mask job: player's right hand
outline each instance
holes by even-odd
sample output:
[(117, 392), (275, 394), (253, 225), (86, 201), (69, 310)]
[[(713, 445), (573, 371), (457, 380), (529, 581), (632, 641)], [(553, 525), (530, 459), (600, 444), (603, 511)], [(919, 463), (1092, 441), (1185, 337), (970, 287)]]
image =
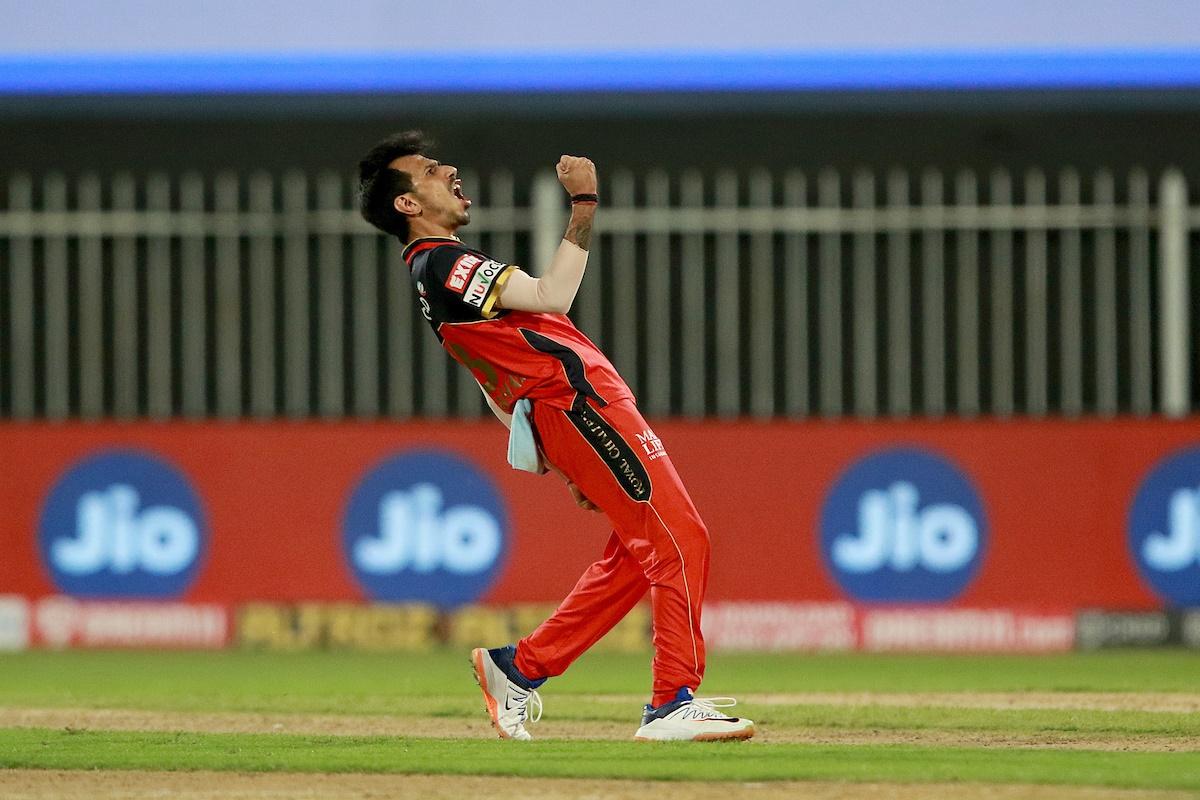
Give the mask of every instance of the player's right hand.
[(578, 506), (584, 510), (595, 511), (600, 511), (599, 507), (594, 504), (591, 500), (584, 495), (577, 485), (572, 482), (568, 481), (568, 487), (573, 498)]
[(585, 157), (562, 155), (556, 167), (557, 176), (569, 195), (597, 193), (597, 184), (596, 168), (592, 161)]

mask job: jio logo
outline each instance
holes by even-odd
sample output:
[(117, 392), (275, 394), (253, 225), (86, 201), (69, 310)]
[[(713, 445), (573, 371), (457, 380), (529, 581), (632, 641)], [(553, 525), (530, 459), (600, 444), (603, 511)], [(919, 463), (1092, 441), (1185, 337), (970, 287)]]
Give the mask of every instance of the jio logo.
[(492, 585), (503, 564), (508, 526), (508, 512), (492, 481), (467, 461), (444, 452), (414, 451), (389, 459), (371, 470), (352, 493), (345, 512), (343, 527), (345, 556), (362, 587), (373, 599), (397, 602), (419, 600), (447, 608), (476, 600)]
[(147, 453), (131, 451), (105, 451), (77, 463), (54, 485), (44, 504), (39, 525), (38, 543), (41, 560), (59, 591), (84, 598), (167, 598), (181, 596), (197, 576), (205, 542), (205, 522), (201, 502), (182, 473), (171, 464)]
[(946, 459), (927, 451), (911, 448), (896, 448), (874, 454), (857, 462), (837, 481), (826, 500), (821, 515), (821, 548), (824, 562), (842, 589), (854, 599), (870, 602), (934, 602), (954, 599), (967, 587), (979, 569), (986, 540), (986, 520), (980, 498), (964, 474)]
[(1134, 499), (1129, 518), (1129, 544), (1141, 575), (1159, 596), (1175, 606), (1200, 605), (1200, 447), (1194, 447), (1164, 459), (1143, 481)]

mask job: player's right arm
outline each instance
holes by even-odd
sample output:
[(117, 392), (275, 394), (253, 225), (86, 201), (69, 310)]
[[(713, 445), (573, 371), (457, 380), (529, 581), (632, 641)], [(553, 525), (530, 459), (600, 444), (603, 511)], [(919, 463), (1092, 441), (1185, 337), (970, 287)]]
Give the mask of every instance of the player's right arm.
[[(566, 483), (574, 501), (582, 509), (592, 511), (601, 510), (588, 498), (583, 493), (575, 483), (553, 464), (545, 459), (545, 464), (562, 478)], [(499, 420), (506, 428), (511, 429), (512, 421), (512, 415), (504, 412), (484, 390), (483, 394), (488, 405)]]
[(503, 411), (483, 387), (481, 386), (481, 390), (487, 404), (497, 418), (507, 429), (511, 429), (512, 421), (512, 415)]
[[(499, 296), (496, 305), (505, 309), (550, 313), (567, 313), (578, 291), (586, 266), (593, 222), (597, 206), (597, 202), (572, 202), (572, 214), (562, 241), (545, 273), (539, 279), (513, 268)], [(595, 195), (597, 190), (596, 170), (594, 164), (586, 158), (563, 155), (556, 168), (560, 181), (570, 196)]]

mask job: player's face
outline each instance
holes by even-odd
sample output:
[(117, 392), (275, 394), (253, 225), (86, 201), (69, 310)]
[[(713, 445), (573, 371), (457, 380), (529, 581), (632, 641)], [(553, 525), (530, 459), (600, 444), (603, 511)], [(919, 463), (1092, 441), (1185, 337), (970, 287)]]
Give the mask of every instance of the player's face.
[[(438, 162), (423, 155), (410, 155), (396, 159), (388, 166), (408, 173), (412, 178), (414, 190), (406, 195), (416, 204), (415, 212), (432, 222), (455, 228), (467, 224), (470, 220), (469, 209), (473, 203), (463, 192), (456, 167)], [(415, 211), (401, 207), (402, 212), (411, 214)]]

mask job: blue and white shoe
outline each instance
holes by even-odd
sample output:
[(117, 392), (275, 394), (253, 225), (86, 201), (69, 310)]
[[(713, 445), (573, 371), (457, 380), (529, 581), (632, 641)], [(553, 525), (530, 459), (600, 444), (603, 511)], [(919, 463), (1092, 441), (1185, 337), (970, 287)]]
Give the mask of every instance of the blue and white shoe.
[[(511, 646), (491, 649), (476, 648), (472, 652), (471, 659), (476, 681), (483, 692), (488, 714), (499, 737), (524, 741), (533, 739), (525, 728), (526, 722), (536, 722), (541, 718), (542, 710), (541, 698), (536, 689), (545, 679), (531, 681), (523, 676), (513, 663), (516, 653), (515, 647)], [(531, 711), (536, 715), (529, 717)]]
[(695, 698), (689, 688), (681, 688), (674, 700), (655, 708), (649, 705), (645, 706), (641, 726), (633, 737), (638, 741), (702, 741), (745, 740), (754, 736), (755, 730), (753, 721), (743, 718), (730, 717), (716, 709), (736, 706), (737, 700), (727, 697)]

